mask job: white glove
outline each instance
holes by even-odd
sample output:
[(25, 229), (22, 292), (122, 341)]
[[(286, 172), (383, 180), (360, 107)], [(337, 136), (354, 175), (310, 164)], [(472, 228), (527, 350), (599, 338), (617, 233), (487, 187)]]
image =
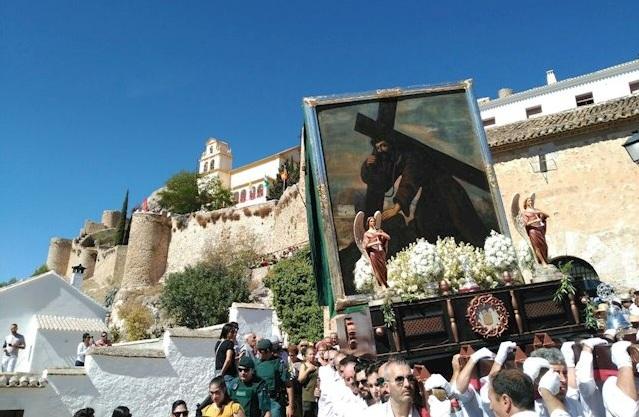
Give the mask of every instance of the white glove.
[(449, 417), (451, 413), (451, 403), (449, 399), (443, 401), (439, 401), (435, 396), (431, 395), (428, 398), (429, 412), (431, 417)]
[(480, 359), (490, 358), (494, 358), (494, 353), (487, 348), (483, 347), (477, 351), (472, 354), (471, 353), (470, 360), (476, 363), (478, 363)]
[(495, 357), (494, 361), (500, 365), (503, 365), (506, 360), (509, 353), (515, 349), (516, 349), (517, 345), (515, 342), (509, 341), (503, 341), (500, 345), (497, 353)]
[(573, 345), (576, 343), (572, 341), (568, 341), (563, 343), (560, 349), (566, 363), (566, 367), (570, 368), (574, 368), (575, 366), (575, 357), (573, 349)]
[(592, 338), (586, 339), (581, 342), (582, 344), (588, 346), (593, 350), (595, 346), (600, 345), (607, 344), (608, 342), (607, 340), (597, 337)]
[(450, 383), (443, 376), (439, 374), (432, 374), (424, 383), (424, 388), (429, 391), (435, 388), (440, 388), (445, 390), (448, 396), (450, 396), (452, 392), (452, 387)]
[(523, 372), (527, 375), (534, 381), (535, 381), (539, 374), (542, 368), (550, 369), (551, 367), (550, 363), (546, 359), (535, 357), (529, 357), (524, 361), (523, 366)]
[(560, 378), (558, 373), (552, 370), (548, 370), (540, 379), (538, 385), (538, 390), (540, 394), (542, 389), (546, 389), (554, 396), (558, 394), (560, 389)]
[(632, 367), (632, 360), (630, 356), (627, 351), (627, 348), (631, 345), (631, 341), (618, 341), (613, 344), (611, 348), (611, 358), (612, 362), (616, 365), (618, 369), (622, 367)]

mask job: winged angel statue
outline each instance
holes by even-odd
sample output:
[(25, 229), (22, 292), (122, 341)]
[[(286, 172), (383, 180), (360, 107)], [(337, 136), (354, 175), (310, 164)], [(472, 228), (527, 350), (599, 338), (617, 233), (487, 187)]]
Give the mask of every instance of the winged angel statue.
[(386, 257), (388, 252), (388, 247), (390, 236), (381, 229), (382, 215), (380, 211), (376, 211), (373, 217), (369, 217), (364, 223), (365, 214), (361, 211), (355, 216), (353, 227), (355, 242), (361, 252), (370, 262), (377, 284), (383, 288), (388, 288), (387, 277)]
[(520, 210), (519, 200), (520, 196), (517, 192), (513, 198), (511, 206), (511, 213), (516, 229), (525, 240), (529, 243), (537, 263), (543, 266), (548, 265), (548, 247), (546, 241), (546, 226), (548, 215), (534, 207), (535, 201), (535, 195), (534, 193), (529, 197), (524, 200), (523, 210)]

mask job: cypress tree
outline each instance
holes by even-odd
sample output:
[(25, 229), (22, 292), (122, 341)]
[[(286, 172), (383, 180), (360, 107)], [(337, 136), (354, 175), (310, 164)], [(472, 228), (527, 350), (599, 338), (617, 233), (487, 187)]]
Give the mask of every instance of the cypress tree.
[(119, 221), (117, 226), (116, 237), (115, 241), (116, 245), (120, 245), (125, 244), (125, 235), (127, 219), (128, 205), (128, 200), (129, 192), (127, 188), (121, 211), (121, 217)]

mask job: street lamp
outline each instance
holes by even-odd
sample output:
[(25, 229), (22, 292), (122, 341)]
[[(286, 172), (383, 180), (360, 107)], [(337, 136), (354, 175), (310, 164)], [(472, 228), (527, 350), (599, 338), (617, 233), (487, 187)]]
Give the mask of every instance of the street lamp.
[(626, 142), (622, 146), (625, 148), (633, 162), (639, 164), (639, 132), (635, 132), (634, 134), (630, 136)]

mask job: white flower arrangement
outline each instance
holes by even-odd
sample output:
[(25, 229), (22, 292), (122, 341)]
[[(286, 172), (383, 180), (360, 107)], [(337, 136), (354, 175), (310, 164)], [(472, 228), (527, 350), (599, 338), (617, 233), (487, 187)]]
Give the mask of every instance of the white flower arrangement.
[(487, 264), (497, 271), (502, 272), (516, 268), (517, 262), (517, 255), (511, 239), (493, 230), (491, 230), (490, 236), (486, 238), (484, 246), (484, 252)]
[(371, 264), (367, 256), (362, 255), (355, 265), (354, 271), (354, 281), (357, 291), (361, 293), (369, 293), (373, 292), (374, 286), (374, 276)]
[(441, 263), (435, 246), (429, 243), (424, 239), (418, 239), (418, 240), (396, 254), (388, 263), (388, 283), (394, 294), (406, 300), (411, 299), (423, 298), (429, 295), (431, 284), (438, 281), (443, 271), (443, 267)]
[(535, 261), (534, 259), (532, 250), (529, 245), (525, 241), (521, 241), (517, 250), (518, 256), (518, 262), (521, 269), (532, 270), (534, 266)]

